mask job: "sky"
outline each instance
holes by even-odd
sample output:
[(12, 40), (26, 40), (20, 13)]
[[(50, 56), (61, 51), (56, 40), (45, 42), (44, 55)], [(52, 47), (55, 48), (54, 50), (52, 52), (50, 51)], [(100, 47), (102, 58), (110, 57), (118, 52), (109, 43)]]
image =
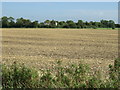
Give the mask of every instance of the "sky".
[(31, 21), (38, 20), (40, 22), (42, 22), (46, 20), (55, 20), (62, 21), (71, 20), (75, 21), (75, 22), (79, 20), (88, 21), (99, 21), (103, 19), (108, 20), (114, 20), (117, 24), (118, 22), (118, 3), (116, 2), (2, 2), (2, 16), (11, 16), (15, 18), (15, 19), (18, 18), (22, 17), (28, 19), (33, 20)]
[(119, 0), (0, 0), (3, 2), (119, 2)]

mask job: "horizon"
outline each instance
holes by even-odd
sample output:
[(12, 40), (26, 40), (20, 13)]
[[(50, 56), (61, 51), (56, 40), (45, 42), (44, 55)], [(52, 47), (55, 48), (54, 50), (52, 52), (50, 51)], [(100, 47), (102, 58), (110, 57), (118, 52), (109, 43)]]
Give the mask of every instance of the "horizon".
[[(38, 21), (38, 23), (44, 23), (46, 20), (53, 21), (51, 20), (61, 22), (60, 20), (56, 20), (52, 19), (53, 20), (46, 19), (45, 21), (41, 22), (37, 20), (32, 20), (28, 18), (24, 18), (22, 17), (16, 18), (16, 19), (14, 17), (10, 16), (10, 17), (14, 18), (14, 20), (12, 21), (16, 22), (16, 20), (22, 18), (25, 19), (32, 21), (30, 22)], [(101, 20), (104, 20), (109, 21), (111, 20), (102, 19), (99, 21), (84, 21), (81, 19), (80, 19), (76, 21), (70, 20), (61, 20), (66, 22), (67, 21), (72, 21), (76, 23), (80, 20), (82, 20), (84, 22), (89, 22), (87, 23), (92, 22), (101, 22)], [(5, 17), (10, 18), (7, 16), (3, 16), (0, 18)], [(116, 23), (114, 24), (118, 24), (120, 23)], [(113, 20), (112, 20), (112, 21), (116, 22)]]
[(42, 22), (46, 20), (50, 20), (61, 21), (73, 20), (75, 22), (79, 21), (77, 20), (89, 21), (87, 22), (92, 21), (99, 22), (101, 20), (112, 20), (116, 23), (118, 23), (118, 15), (117, 17), (118, 9), (118, 3), (116, 2), (73, 2), (75, 3), (71, 2), (36, 2), (38, 3), (34, 2), (3, 2), (2, 5), (2, 16), (4, 16), (11, 17), (9, 16), (16, 18), (14, 19), (20, 18), (22, 17), (26, 19), (31, 19), (29, 20), (34, 21), (36, 20), (40, 22)]

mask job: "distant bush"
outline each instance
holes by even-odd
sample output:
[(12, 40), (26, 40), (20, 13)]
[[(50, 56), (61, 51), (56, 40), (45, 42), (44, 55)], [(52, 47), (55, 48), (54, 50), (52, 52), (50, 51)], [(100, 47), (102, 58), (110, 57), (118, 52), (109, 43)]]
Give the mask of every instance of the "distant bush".
[(120, 59), (116, 59), (114, 65), (109, 65), (110, 70), (109, 71), (109, 78), (107, 79), (101, 79), (100, 75), (100, 71), (94, 74), (91, 74), (91, 71), (88, 65), (80, 64), (82, 63), (76, 64), (69, 64), (69, 65), (64, 67), (61, 65), (61, 61), (57, 61), (57, 65), (52, 69), (45, 70), (41, 70), (38, 72), (35, 70), (28, 68), (23, 65), (19, 65), (15, 63), (9, 67), (5, 65), (3, 65), (2, 72), (2, 87), (5, 88), (118, 88), (120, 84)]
[(97, 27), (95, 26), (91, 27), (94, 29), (97, 29)]
[(115, 27), (112, 27), (112, 29), (115, 29)]

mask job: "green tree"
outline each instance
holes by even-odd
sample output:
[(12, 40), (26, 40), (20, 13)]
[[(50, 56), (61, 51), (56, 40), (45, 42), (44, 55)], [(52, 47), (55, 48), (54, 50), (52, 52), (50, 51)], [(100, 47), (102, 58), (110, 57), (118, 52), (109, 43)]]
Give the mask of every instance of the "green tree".
[(46, 20), (45, 22), (44, 20), (44, 27), (46, 28), (50, 28), (50, 25), (51, 21), (50, 20)]
[(77, 25), (71, 20), (66, 21), (67, 25), (68, 23), (69, 28), (77, 28)]
[(102, 20), (100, 21), (103, 28), (109, 28), (109, 22), (106, 20)]
[(115, 29), (115, 24), (113, 20), (109, 20), (108, 23), (109, 23), (109, 27), (113, 29)]
[(16, 27), (24, 28), (33, 27), (34, 23), (32, 24), (30, 20), (28, 19), (18, 18), (16, 21)]
[(15, 20), (13, 17), (8, 17), (5, 16), (1, 17), (0, 23), (1, 25), (0, 27), (7, 28), (13, 28), (11, 27), (15, 28), (13, 27), (20, 28), (95, 28), (93, 29), (98, 28), (110, 28), (114, 29), (117, 28), (115, 27), (120, 28), (120, 24), (114, 24), (116, 23), (112, 20), (107, 21), (109, 20), (102, 20), (99, 22), (92, 22), (94, 21), (86, 22), (88, 21), (84, 22), (82, 20), (78, 20), (78, 21), (77, 23), (71, 20), (63, 21), (59, 21), (51, 20), (53, 21), (47, 20), (43, 22), (39, 23), (37, 22), (39, 21), (34, 21), (32, 22), (31, 20), (22, 18), (19, 18)]
[(77, 25), (78, 28), (84, 28), (84, 22), (82, 20), (78, 20)]
[(9, 17), (8, 19), (9, 25), (10, 28), (15, 27), (14, 17), (13, 19), (13, 17)]
[(16, 21), (16, 27), (21, 28), (22, 28), (24, 24), (23, 23), (23, 18), (18, 18)]
[(42, 21), (39, 25), (39, 28), (44, 28), (44, 26), (45, 26), (43, 22)]
[(47, 20), (43, 23), (46, 25), (50, 25), (51, 21), (49, 20)]
[(2, 28), (2, 21), (0, 17), (0, 28)]
[(57, 27), (61, 28), (65, 28), (67, 25), (65, 21), (62, 21), (58, 22), (58, 23)]
[(50, 27), (52, 28), (56, 28), (56, 21), (52, 20), (50, 23)]
[(5, 16), (3, 17), (2, 18), (2, 27), (4, 28), (8, 28), (9, 26), (8, 18), (9, 20), (9, 18)]
[(38, 28), (39, 26), (38, 21), (33, 21), (31, 24), (32, 27), (34, 28)]

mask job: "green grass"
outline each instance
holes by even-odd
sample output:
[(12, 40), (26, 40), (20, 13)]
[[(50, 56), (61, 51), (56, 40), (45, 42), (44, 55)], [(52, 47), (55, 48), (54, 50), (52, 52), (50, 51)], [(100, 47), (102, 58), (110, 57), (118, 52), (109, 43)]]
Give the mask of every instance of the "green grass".
[(66, 67), (64, 67), (61, 65), (61, 61), (57, 61), (56, 65), (53, 69), (41, 70), (40, 69), (39, 74), (36, 70), (29, 68), (25, 67), (24, 65), (20, 65), (16, 63), (15, 63), (9, 67), (4, 65), (3, 64), (2, 73), (2, 87), (5, 88), (118, 88), (120, 84), (120, 76), (119, 78), (120, 72), (120, 59), (116, 59), (114, 65), (115, 66), (109, 65), (109, 73), (110, 71), (108, 78), (104, 79), (101, 78), (100, 70), (95, 73), (91, 72), (90, 68), (86, 65), (80, 63), (78, 64), (70, 64)]
[(119, 28), (111, 29), (113, 28), (98, 28), (96, 29), (100, 29), (104, 30), (102, 29), (107, 30), (111, 30), (109, 29), (114, 30), (119, 30)]

